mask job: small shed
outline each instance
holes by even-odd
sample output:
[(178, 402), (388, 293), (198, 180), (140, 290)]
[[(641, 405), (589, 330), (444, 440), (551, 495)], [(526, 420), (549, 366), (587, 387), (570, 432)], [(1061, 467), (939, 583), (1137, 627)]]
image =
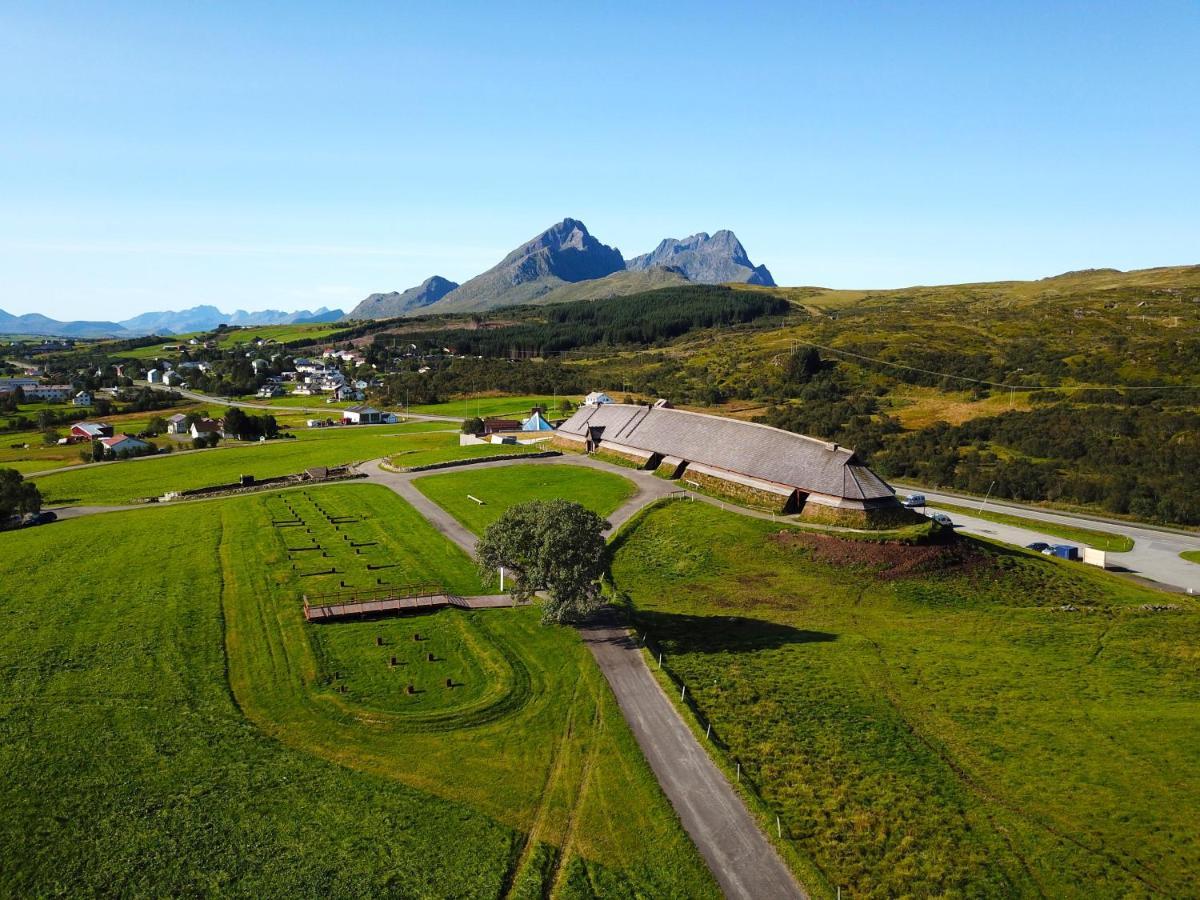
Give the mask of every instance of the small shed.
[(343, 420), (353, 424), (380, 424), (382, 415), (381, 411), (369, 406), (363, 405), (358, 405), (347, 408), (343, 412)]

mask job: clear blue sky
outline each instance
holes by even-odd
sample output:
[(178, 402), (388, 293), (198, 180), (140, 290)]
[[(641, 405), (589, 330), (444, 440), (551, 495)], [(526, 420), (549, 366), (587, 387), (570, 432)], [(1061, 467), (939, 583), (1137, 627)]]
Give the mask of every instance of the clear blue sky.
[(435, 273), (461, 281), (494, 264), (507, 250), (567, 215), (582, 219), (598, 238), (634, 256), (666, 237), (730, 227), (783, 284), (877, 287), (1041, 276), (1088, 266), (1140, 267), (1200, 262), (1200, 5), (1194, 2), (1042, 4), (761, 3), (619, 4), (120, 3), (0, 3), (0, 309), (70, 318), (120, 319), (141, 311), (213, 303), (225, 310), (352, 305), (371, 291), (406, 288)]

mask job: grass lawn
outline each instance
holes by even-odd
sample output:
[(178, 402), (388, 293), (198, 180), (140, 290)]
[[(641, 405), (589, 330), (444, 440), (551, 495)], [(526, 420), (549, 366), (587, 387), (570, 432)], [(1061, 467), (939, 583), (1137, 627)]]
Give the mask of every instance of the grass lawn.
[(939, 502), (929, 504), (932, 508), (966, 515), (1002, 524), (1034, 530), (1041, 533), (1109, 552), (1126, 552), (1134, 548), (1134, 541), (1129, 537), (1098, 530), (1046, 522), (1036, 519), (985, 509), (982, 513), (975, 507)]
[[(717, 896), (715, 886), (654, 781), (602, 677), (573, 629), (540, 626), (534, 607), (471, 612), (448, 610), (409, 618), (312, 626), (303, 622), (299, 595), (332, 584), (290, 566), (316, 553), (299, 548), (314, 541), (346, 582), (423, 576), (468, 592), (479, 588), (471, 562), (392, 492), (372, 484), (332, 486), (84, 518), (0, 536), (5, 558), (21, 560), (0, 585), (0, 646), (0, 893), (10, 896), (107, 893), (173, 895), (203, 893), (243, 896), (502, 896), (510, 883), (549, 896)], [(63, 554), (104, 543), (106, 550), (62, 565)]]
[(1197, 745), (1200, 615), (1194, 601), (1172, 597), (1176, 610), (1156, 613), (1139, 608), (1165, 597), (1105, 574), (989, 543), (963, 539), (963, 556), (934, 556), (925, 570), (881, 572), (889, 552), (911, 562), (928, 548), (894, 548), (813, 535), (779, 538), (780, 527), (696, 503), (654, 507), (616, 538), (615, 583), (632, 598), (639, 621), (727, 752), (781, 820), (784, 838), (834, 885), (847, 886), (852, 896), (996, 896), (1111, 897), (1189, 894), (1200, 875), (1200, 839), (1193, 812), (1200, 807), (1200, 750)]
[[(389, 457), (389, 464), (402, 468), (420, 466), (460, 459), (471, 459), (544, 452), (548, 446), (524, 444), (475, 444), (459, 446), (457, 432), (445, 433), (407, 441), (403, 450)], [(429, 423), (424, 423), (426, 428), (436, 427)]]
[(1185, 551), (1180, 554), (1183, 559), (1191, 562), (1200, 563), (1200, 550), (1194, 550), (1192, 551)]
[[(445, 474), (424, 476), (413, 481), (416, 487), (475, 534), (480, 534), (512, 505), (531, 500), (567, 499), (576, 501), (602, 516), (610, 514), (635, 492), (634, 484), (619, 475), (582, 467), (557, 465), (512, 465), (486, 469), (465, 470)], [(469, 499), (468, 494), (485, 501), (483, 506)]]
[(413, 405), (408, 411), (415, 414), (441, 415), (460, 419), (495, 416), (528, 417), (533, 406), (544, 406), (547, 410), (547, 416), (551, 418), (562, 416), (560, 405), (565, 398), (577, 405), (582, 397), (573, 396), (503, 395), (489, 394), (457, 399), (437, 404)]
[(334, 428), (296, 430), (297, 439), (272, 441), (260, 444), (225, 446), (203, 451), (187, 451), (40, 476), (35, 480), (48, 505), (76, 503), (119, 504), (178, 490), (234, 482), (242, 473), (264, 478), (300, 472), (311, 466), (331, 466), (368, 460), (415, 448), (438, 453), (450, 459), (459, 451), (456, 432), (430, 432), (428, 423), (410, 423), (396, 426), (351, 426)]
[[(214, 336), (219, 347), (224, 349), (241, 344), (248, 344), (258, 339), (273, 340), (279, 343), (304, 340), (318, 341), (330, 335), (346, 329), (347, 325), (336, 323), (313, 323), (309, 324), (289, 324), (245, 327), (219, 333)], [(265, 351), (270, 352), (270, 348), (264, 347)]]

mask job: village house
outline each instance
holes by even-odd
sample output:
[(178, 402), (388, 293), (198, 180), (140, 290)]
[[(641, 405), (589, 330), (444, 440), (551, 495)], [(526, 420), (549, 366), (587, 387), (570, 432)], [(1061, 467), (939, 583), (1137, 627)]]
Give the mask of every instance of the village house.
[(155, 368), (147, 371), (146, 376), (147, 382), (151, 384), (161, 384), (163, 375), (159, 369)]
[(72, 399), (72, 404), (77, 407), (91, 407), (93, 400), (92, 394), (86, 390), (84, 391), (79, 391)]
[(193, 439), (214, 434), (219, 436), (223, 436), (221, 424), (218, 420), (207, 418), (204, 418), (193, 421), (188, 432)]
[(153, 449), (153, 445), (123, 433), (109, 437), (101, 438), (100, 443), (116, 457), (124, 457), (143, 453)]
[(186, 386), (186, 382), (183, 373), (176, 371), (168, 371), (162, 377), (162, 383), (167, 386), (175, 387), (180, 386)]
[(181, 413), (178, 413), (171, 416), (167, 419), (167, 430), (169, 434), (178, 435), (187, 434), (189, 431), (189, 426), (187, 420), (187, 416)]
[(583, 405), (592, 407), (604, 404), (611, 404), (614, 402), (610, 396), (602, 392), (591, 392), (584, 398)]
[(35, 384), (28, 386), (23, 386), (22, 390), (26, 400), (32, 402), (65, 402), (73, 396), (74, 392), (72, 386), (64, 384), (50, 385)]

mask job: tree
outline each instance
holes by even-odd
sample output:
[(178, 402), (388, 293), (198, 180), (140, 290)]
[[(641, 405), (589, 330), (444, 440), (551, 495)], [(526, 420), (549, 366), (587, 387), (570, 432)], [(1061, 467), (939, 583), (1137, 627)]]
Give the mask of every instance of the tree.
[(163, 416), (157, 415), (150, 418), (147, 429), (150, 433), (155, 435), (164, 434), (168, 428), (167, 420)]
[(461, 430), (463, 434), (481, 435), (484, 431), (484, 424), (481, 418), (473, 417), (464, 420)]
[(818, 349), (810, 346), (802, 350), (796, 350), (788, 357), (785, 367), (785, 376), (787, 381), (792, 384), (805, 384), (823, 369), (823, 363)]
[(608, 566), (608, 550), (603, 533), (609, 523), (578, 503), (559, 499), (550, 501), (531, 501), (513, 506), (488, 528), (476, 547), (480, 571), (484, 578), (492, 578), (501, 566), (511, 580), (511, 596), (518, 602), (529, 600), (538, 591), (544, 591), (550, 596), (541, 603), (543, 623), (566, 623), (580, 620), (599, 606), (600, 594), (598, 582)]
[(12, 469), (0, 469), (0, 522), (6, 521), (10, 517), (14, 515), (36, 513), (41, 509), (42, 499), (39, 491), (35, 484), (25, 480), (20, 473)]

